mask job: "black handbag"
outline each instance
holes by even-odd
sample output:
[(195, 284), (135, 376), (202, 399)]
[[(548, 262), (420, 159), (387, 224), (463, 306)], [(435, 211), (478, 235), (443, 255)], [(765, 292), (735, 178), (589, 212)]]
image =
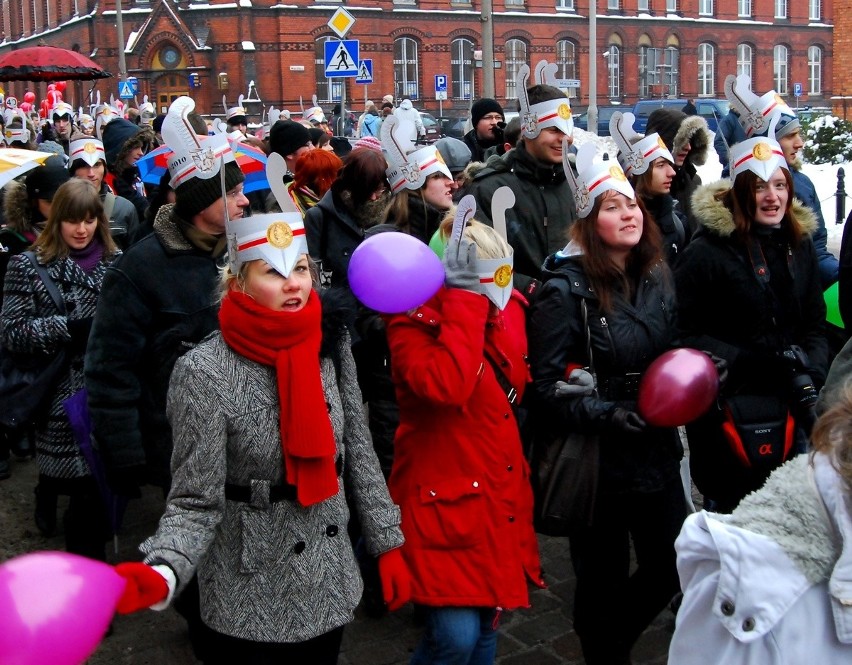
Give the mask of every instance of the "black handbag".
[[(549, 536), (567, 536), (574, 527), (589, 526), (592, 522), (599, 479), (599, 435), (574, 432), (567, 433), (542, 432), (532, 432), (527, 446), (534, 498), (534, 526), (537, 532)], [(589, 365), (587, 369), (595, 377), (586, 302), (582, 300), (581, 304)]]
[[(42, 408), (52, 396), (67, 366), (67, 350), (63, 347), (54, 355), (39, 357), (12, 353), (0, 346), (0, 425), (13, 429), (36, 421)], [(43, 266), (39, 264), (33, 252), (28, 251), (23, 254), (30, 260), (46, 287), (58, 310), (62, 315), (66, 311), (63, 297)]]

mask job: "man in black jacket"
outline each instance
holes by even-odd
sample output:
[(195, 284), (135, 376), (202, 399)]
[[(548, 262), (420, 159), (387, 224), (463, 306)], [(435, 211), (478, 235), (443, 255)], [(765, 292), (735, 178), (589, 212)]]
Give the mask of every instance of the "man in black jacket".
[(471, 108), (471, 117), (472, 129), (464, 135), (463, 140), (471, 150), (471, 161), (484, 161), (486, 151), (490, 148), (495, 147), (503, 142), (503, 130), (505, 126), (504, 112), (501, 106), (495, 99), (483, 98), (476, 101)]

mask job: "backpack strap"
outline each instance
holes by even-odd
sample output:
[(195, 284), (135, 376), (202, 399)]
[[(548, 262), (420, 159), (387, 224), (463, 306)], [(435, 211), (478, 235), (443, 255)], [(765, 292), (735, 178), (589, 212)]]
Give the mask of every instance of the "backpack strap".
[(25, 251), (23, 254), (31, 263), (42, 281), (60, 313), (65, 315), (66, 311), (64, 299), (56, 284), (49, 274), (45, 267), (38, 262), (36, 255), (34, 251)]

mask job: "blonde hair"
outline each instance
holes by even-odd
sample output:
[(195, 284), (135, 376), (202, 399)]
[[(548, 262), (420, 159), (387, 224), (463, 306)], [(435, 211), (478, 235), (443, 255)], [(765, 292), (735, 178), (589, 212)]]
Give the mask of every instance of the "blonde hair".
[[(256, 259), (242, 263), (236, 274), (232, 271), (229, 262), (220, 270), (219, 281), (216, 291), (216, 301), (220, 303), (231, 289), (236, 288), (244, 293), (244, 288), (246, 276), (249, 265), (263, 259)], [(320, 287), (320, 282), (319, 271), (317, 265), (309, 255), (305, 254), (308, 260), (308, 264), (312, 280), (313, 288), (318, 291)]]
[(843, 479), (848, 492), (852, 492), (852, 377), (848, 377), (843, 384), (833, 395), (833, 403), (818, 419), (812, 431), (811, 438), (814, 452), (822, 452), (828, 455), (834, 467)]
[[(493, 228), (473, 219), (467, 222), (463, 233), (466, 238), (477, 245), (477, 257), (481, 259), (497, 259), (511, 256), (513, 251), (510, 245)], [(442, 220), (439, 230), (442, 241), (446, 243), (451, 235), (456, 209), (454, 205)]]

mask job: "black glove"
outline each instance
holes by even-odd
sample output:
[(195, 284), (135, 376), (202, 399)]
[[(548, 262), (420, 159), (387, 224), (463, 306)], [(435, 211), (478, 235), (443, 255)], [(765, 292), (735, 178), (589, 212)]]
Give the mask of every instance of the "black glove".
[(140, 485), (145, 484), (145, 469), (144, 465), (135, 465), (127, 467), (107, 467), (106, 474), (108, 484), (111, 490), (117, 495), (132, 498), (137, 498), (141, 497)]
[(726, 360), (714, 355), (712, 352), (704, 350), (703, 352), (710, 358), (716, 368), (719, 379), (719, 386), (720, 388), (724, 386), (728, 378), (728, 364)]
[(608, 416), (609, 425), (616, 432), (631, 434), (638, 434), (643, 432), (647, 425), (643, 419), (636, 413), (627, 409), (620, 407), (616, 407)]
[(87, 346), (89, 335), (91, 331), (93, 321), (92, 317), (78, 319), (68, 319), (67, 322), (68, 331), (71, 337), (69, 345), (69, 350), (75, 354), (85, 352)]

